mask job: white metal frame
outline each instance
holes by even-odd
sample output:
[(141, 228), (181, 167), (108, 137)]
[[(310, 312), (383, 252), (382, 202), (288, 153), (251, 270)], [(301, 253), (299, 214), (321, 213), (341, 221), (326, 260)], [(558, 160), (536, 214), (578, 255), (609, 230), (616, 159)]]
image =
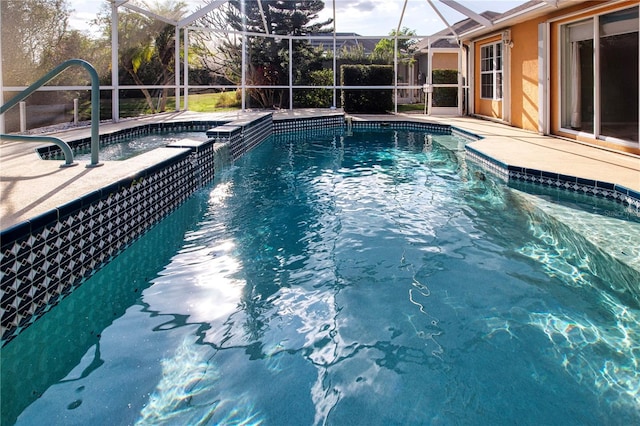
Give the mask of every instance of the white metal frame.
[[(214, 0), (190, 15), (178, 21), (173, 20), (132, 4), (127, 0), (107, 0), (111, 6), (111, 30), (112, 38), (111, 42), (112, 84), (100, 87), (101, 90), (110, 90), (112, 94), (112, 119), (115, 123), (120, 120), (119, 101), (119, 90), (149, 88), (171, 88), (175, 89), (176, 111), (188, 108), (188, 97), (189, 89), (196, 86), (189, 85), (188, 77), (189, 69), (188, 65), (189, 31), (201, 31), (206, 29), (191, 26), (193, 22), (227, 2), (227, 0)], [(120, 85), (118, 69), (119, 48), (118, 25), (120, 7), (122, 7), (175, 26), (175, 79), (173, 86), (152, 86)], [(332, 86), (293, 86), (291, 69), (289, 85), (281, 87), (292, 93), (293, 88), (324, 88), (333, 90), (333, 108), (337, 103), (337, 89), (364, 89), (373, 88), (394, 90), (395, 97), (394, 106), (397, 113), (398, 88), (398, 60), (397, 51), (398, 39), (402, 38), (399, 34), (408, 0), (404, 0), (402, 11), (398, 21), (396, 36), (394, 40), (394, 66), (395, 80), (393, 86), (356, 87), (338, 86), (336, 68), (336, 41), (341, 38), (336, 35), (335, 28), (330, 38), (333, 42), (333, 61), (334, 81)], [(246, 84), (246, 37), (250, 34), (245, 31), (240, 33), (243, 39), (242, 48), (242, 69), (241, 84), (237, 86), (205, 86), (213, 88), (239, 88), (242, 93), (242, 109), (246, 109), (246, 89), (257, 88), (261, 86), (250, 86)], [(453, 0), (440, 0), (440, 3), (457, 11), (477, 22), (484, 28), (489, 28), (493, 25), (491, 21)], [(425, 0), (428, 4), (451, 31), (454, 39), (458, 40), (458, 36), (432, 0)], [(3, 92), (24, 90), (20, 87), (4, 87), (1, 73), (2, 69), (0, 63), (0, 104), (4, 103)], [(88, 86), (48, 86), (39, 90), (89, 90)], [(259, 2), (265, 33), (254, 34), (265, 37), (272, 36), (268, 28), (261, 2)], [(180, 31), (184, 30), (184, 63), (180, 64)], [(336, 0), (332, 0), (334, 24), (336, 21)], [(0, 118), (0, 131), (4, 131), (5, 119), (3, 114)], [(422, 86), (402, 86), (402, 89), (422, 89)], [(294, 36), (278, 36), (288, 40), (291, 47)], [(380, 39), (386, 36), (377, 36), (373, 37), (359, 37)], [(429, 36), (415, 36), (410, 38), (424, 38)], [(181, 67), (184, 81), (181, 85)], [(460, 77), (459, 89), (462, 90)], [(280, 88), (274, 85), (268, 88)], [(462, 104), (461, 96), (458, 104)], [(2, 47), (0, 42), (0, 52), (2, 52)], [(293, 109), (293, 103), (288, 106)]]
[(550, 25), (547, 21), (546, 23), (540, 23), (538, 27), (538, 107), (538, 132), (545, 135), (550, 133), (550, 68), (549, 51), (550, 43), (549, 39), (550, 29)]
[[(462, 61), (463, 55), (462, 48), (431, 48), (431, 44), (429, 40), (427, 52), (428, 58), (427, 64), (428, 68), (427, 73), (427, 83), (430, 87), (426, 95), (426, 114), (431, 115), (435, 114), (442, 115), (450, 115), (452, 114), (463, 115), (463, 84), (462, 80), (463, 76)], [(457, 57), (458, 76), (456, 84), (436, 84), (431, 81), (433, 70), (433, 56), (437, 53), (455, 53)], [(455, 107), (433, 107), (433, 89), (437, 88), (458, 88), (458, 105)]]

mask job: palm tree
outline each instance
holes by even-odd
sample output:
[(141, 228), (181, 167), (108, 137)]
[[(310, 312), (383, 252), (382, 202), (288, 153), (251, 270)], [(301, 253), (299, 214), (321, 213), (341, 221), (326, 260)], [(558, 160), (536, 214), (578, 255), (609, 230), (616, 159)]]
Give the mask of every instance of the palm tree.
[[(175, 35), (175, 27), (167, 23), (122, 7), (119, 16), (119, 66), (133, 81), (137, 85), (170, 85), (174, 79), (176, 66), (174, 57)], [(164, 3), (155, 3), (151, 5), (143, 2), (143, 8), (155, 14), (177, 22), (187, 14), (187, 4), (181, 1), (165, 0)], [(165, 110), (169, 92), (169, 88), (164, 88), (157, 108), (149, 89), (143, 88), (141, 90), (152, 113), (161, 112)], [(110, 14), (104, 14), (100, 20), (105, 29), (105, 33), (110, 35)]]

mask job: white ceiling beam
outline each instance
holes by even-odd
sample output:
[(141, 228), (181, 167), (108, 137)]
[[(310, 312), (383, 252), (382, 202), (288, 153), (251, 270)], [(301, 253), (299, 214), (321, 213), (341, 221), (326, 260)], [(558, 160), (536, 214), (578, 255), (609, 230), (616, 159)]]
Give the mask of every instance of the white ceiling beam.
[(457, 43), (459, 41), (458, 36), (458, 35), (451, 25), (450, 25), (446, 19), (440, 12), (437, 7), (433, 4), (432, 0), (427, 0), (428, 3), (441, 20), (448, 28), (455, 37)]
[(258, 0), (258, 3), (259, 9), (262, 19), (266, 34), (270, 34), (264, 11), (262, 4), (262, 0)]
[(461, 13), (485, 27), (489, 28), (493, 27), (493, 23), (488, 19), (477, 13), (460, 4), (454, 0), (440, 0), (440, 2), (457, 11)]
[(190, 15), (184, 18), (177, 23), (178, 26), (182, 28), (183, 27), (190, 24), (196, 20), (204, 16), (213, 10), (220, 7), (223, 4), (227, 2), (227, 0), (217, 0), (213, 1), (197, 11)]
[(177, 21), (169, 19), (165, 17), (149, 11), (133, 5), (126, 4), (121, 5), (126, 8), (134, 11), (146, 16), (166, 23), (175, 26), (179, 23)]

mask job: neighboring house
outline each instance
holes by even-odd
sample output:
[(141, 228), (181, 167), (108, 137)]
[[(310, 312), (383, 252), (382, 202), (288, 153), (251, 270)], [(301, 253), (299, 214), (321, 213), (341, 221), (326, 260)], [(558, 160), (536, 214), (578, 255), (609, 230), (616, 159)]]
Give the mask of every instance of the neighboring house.
[[(466, 33), (469, 29), (479, 25), (471, 19), (466, 19), (453, 25), (449, 28), (445, 29), (419, 41), (415, 46), (415, 54), (418, 64), (418, 71), (428, 74), (429, 62), (431, 62), (431, 70), (442, 69), (458, 69), (459, 62), (458, 55), (460, 52), (460, 46), (457, 37), (458, 34)], [(492, 19), (500, 15), (498, 12), (486, 11), (480, 14), (488, 19)], [(431, 55), (431, 61), (428, 59)]]
[[(338, 53), (344, 48), (351, 49), (358, 46), (362, 48), (365, 55), (370, 55), (373, 51), (380, 40), (380, 38), (366, 38), (356, 33), (340, 32), (336, 32), (336, 49)], [(322, 39), (314, 38), (310, 38), (309, 42), (313, 48), (317, 48), (321, 47), (326, 51), (332, 51), (333, 47), (333, 33), (326, 33), (320, 34), (316, 33), (311, 35), (317, 37), (323, 37)]]
[[(472, 19), (465, 19), (445, 29), (419, 41), (415, 46), (415, 51), (414, 55), (416, 60), (418, 80), (415, 84), (429, 84), (434, 86), (434, 100), (429, 107), (429, 113), (444, 114), (462, 113), (464, 105), (458, 101), (463, 98), (463, 88), (467, 83), (464, 63), (467, 59), (460, 47), (459, 34), (463, 34), (480, 25)], [(443, 83), (434, 78), (438, 70), (458, 70), (458, 81)], [(459, 95), (445, 96), (445, 106), (438, 102), (438, 92), (443, 93), (454, 91), (457, 87)], [(486, 11), (479, 15), (490, 20), (500, 15), (498, 12)]]
[(546, 134), (551, 134), (632, 153), (640, 154), (639, 131), (639, 1), (536, 1), (528, 2), (501, 15), (490, 18), (490, 25), (476, 24), (456, 33), (463, 47), (468, 64), (463, 71), (469, 81), (468, 113)]

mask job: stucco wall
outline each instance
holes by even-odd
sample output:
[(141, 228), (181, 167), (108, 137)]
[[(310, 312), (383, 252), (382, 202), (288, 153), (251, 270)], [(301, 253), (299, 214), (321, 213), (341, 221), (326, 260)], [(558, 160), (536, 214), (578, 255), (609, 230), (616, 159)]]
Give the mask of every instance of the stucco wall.
[(433, 60), (432, 69), (441, 69), (439, 70), (448, 69), (458, 69), (458, 53), (434, 53)]
[(566, 8), (505, 28), (500, 28), (491, 34), (475, 39), (474, 60), (474, 95), (475, 107), (472, 113), (496, 119), (502, 119), (502, 102), (480, 98), (480, 50), (483, 45), (500, 40), (502, 31), (509, 29), (514, 46), (510, 50), (509, 64), (505, 63), (505, 67), (510, 65), (510, 123), (525, 130), (538, 131), (539, 107), (541, 100), (539, 96), (538, 24), (551, 20), (549, 38), (550, 51), (548, 53), (550, 76), (549, 74), (550, 133), (581, 141), (592, 143), (622, 151), (640, 154), (640, 149), (603, 141), (588, 136), (560, 131), (560, 116), (559, 35), (560, 25), (611, 11), (639, 4), (639, 1), (616, 2), (607, 6), (602, 2), (588, 1)]
[(515, 126), (528, 130), (538, 131), (539, 102), (538, 81), (538, 48), (537, 44), (538, 34), (538, 25), (542, 20), (538, 19), (513, 26), (511, 30), (511, 36), (514, 46), (510, 51), (511, 57), (511, 74), (510, 78), (511, 88), (511, 123)]

